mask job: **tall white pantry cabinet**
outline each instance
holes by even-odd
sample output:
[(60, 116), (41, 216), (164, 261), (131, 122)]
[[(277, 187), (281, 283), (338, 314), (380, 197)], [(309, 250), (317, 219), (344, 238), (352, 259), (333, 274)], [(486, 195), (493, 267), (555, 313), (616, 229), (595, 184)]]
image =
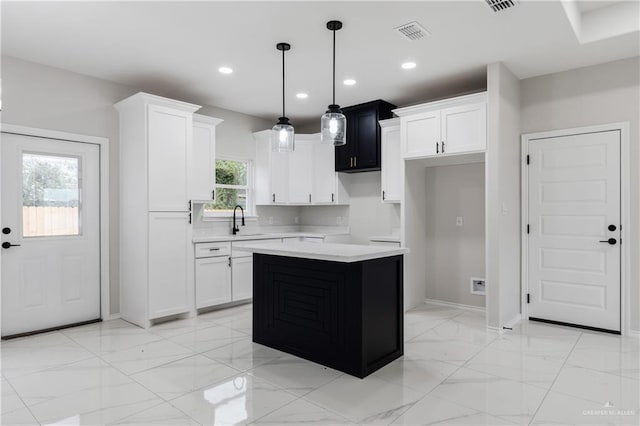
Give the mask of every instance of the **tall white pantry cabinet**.
[(120, 254), (121, 314), (123, 319), (145, 328), (149, 327), (153, 319), (191, 312), (194, 306), (193, 247), (191, 240), (191, 200), (192, 177), (191, 173), (193, 129), (193, 114), (199, 106), (143, 93), (138, 93), (116, 104), (120, 119)]

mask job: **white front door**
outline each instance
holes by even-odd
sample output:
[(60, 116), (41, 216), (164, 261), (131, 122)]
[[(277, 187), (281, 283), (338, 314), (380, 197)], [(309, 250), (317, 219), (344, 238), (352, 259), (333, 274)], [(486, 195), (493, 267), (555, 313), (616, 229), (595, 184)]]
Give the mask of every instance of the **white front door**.
[(529, 140), (530, 163), (528, 167), (529, 217), (528, 259), (529, 317), (619, 332), (621, 328), (620, 311), (621, 266), (620, 231), (621, 227), (620, 162), (621, 133), (617, 130)]
[(99, 177), (100, 169), (98, 145), (3, 133), (1, 145), (2, 191), (2, 337), (56, 327), (100, 318), (100, 242), (99, 238), (100, 190)]

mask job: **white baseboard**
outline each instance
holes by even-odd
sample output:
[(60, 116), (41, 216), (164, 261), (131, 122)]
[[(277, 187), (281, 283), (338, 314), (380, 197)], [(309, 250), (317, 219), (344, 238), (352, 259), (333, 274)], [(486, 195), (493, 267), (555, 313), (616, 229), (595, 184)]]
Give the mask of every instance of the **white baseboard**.
[(115, 313), (117, 314), (111, 314), (105, 318), (103, 318), (103, 321), (107, 321), (112, 320), (119, 319), (121, 318), (121, 314), (119, 313)]
[(451, 302), (432, 299), (424, 299), (425, 303), (429, 303), (439, 305), (452, 307), (481, 312), (486, 312), (486, 308), (477, 306), (462, 304)]
[(503, 328), (506, 327), (511, 328), (522, 320), (522, 316), (521, 314), (517, 314), (515, 317), (503, 324)]
[(625, 334), (630, 337), (639, 338), (640, 338), (640, 331), (638, 330), (634, 330), (628, 329), (626, 333)]

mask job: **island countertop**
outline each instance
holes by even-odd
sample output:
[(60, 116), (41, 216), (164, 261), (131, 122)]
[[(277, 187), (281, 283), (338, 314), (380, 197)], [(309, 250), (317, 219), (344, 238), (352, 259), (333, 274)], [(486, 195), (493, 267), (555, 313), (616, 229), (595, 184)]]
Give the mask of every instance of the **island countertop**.
[(250, 243), (242, 244), (237, 250), (245, 250), (255, 253), (279, 256), (331, 261), (338, 262), (350, 263), (405, 254), (409, 252), (408, 248), (346, 244), (324, 243), (298, 242), (275, 243), (263, 243), (259, 245), (253, 245)]

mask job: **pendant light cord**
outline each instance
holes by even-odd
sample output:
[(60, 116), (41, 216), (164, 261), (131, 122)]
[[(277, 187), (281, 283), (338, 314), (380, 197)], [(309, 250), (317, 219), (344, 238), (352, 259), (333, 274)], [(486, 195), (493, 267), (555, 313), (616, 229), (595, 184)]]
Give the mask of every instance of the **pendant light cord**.
[(335, 29), (331, 32), (333, 32), (333, 95), (332, 104), (336, 105), (335, 104), (335, 75), (336, 65), (335, 67), (336, 59), (336, 51), (335, 47), (336, 41), (336, 31)]
[(283, 107), (282, 117), (285, 117), (285, 52), (286, 51), (282, 50), (282, 80), (283, 78), (282, 87), (282, 109)]

